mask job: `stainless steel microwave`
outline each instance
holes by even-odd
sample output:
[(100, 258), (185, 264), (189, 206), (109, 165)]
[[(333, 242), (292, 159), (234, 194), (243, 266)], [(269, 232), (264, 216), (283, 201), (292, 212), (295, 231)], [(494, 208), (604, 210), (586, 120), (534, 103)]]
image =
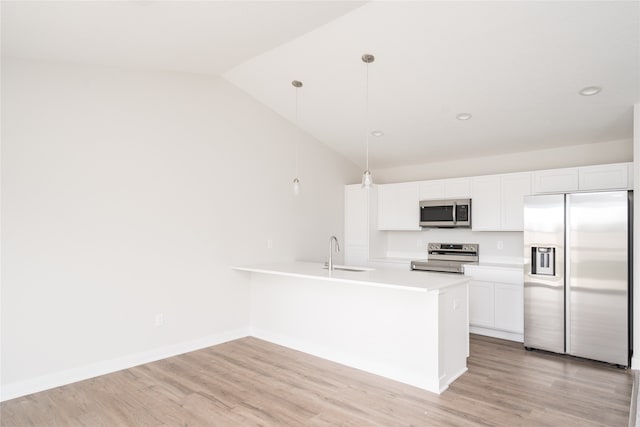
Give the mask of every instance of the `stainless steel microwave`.
[(426, 227), (459, 228), (467, 228), (471, 227), (471, 199), (450, 199), (448, 200), (428, 200), (420, 201), (420, 227)]

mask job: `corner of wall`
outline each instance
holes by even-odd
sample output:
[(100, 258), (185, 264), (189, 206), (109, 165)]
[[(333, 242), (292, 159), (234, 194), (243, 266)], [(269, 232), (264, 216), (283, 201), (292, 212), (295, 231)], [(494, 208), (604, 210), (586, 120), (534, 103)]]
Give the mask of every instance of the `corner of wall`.
[[(631, 364), (631, 368), (636, 370), (640, 369), (640, 272), (638, 268), (640, 265), (640, 201), (638, 197), (634, 197), (633, 232), (633, 272), (634, 270), (633, 279), (632, 324), (631, 322), (632, 332), (633, 346), (636, 350), (632, 358)], [(634, 190), (635, 194), (640, 194), (640, 103), (636, 103), (634, 107), (633, 146), (633, 152)]]

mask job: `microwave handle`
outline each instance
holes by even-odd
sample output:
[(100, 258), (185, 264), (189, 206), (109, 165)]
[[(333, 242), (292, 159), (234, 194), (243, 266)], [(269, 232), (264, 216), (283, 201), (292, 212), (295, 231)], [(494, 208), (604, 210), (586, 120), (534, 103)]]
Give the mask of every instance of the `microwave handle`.
[(456, 214), (457, 208), (457, 203), (455, 202), (453, 202), (453, 209), (452, 214), (453, 224), (455, 225), (457, 222)]

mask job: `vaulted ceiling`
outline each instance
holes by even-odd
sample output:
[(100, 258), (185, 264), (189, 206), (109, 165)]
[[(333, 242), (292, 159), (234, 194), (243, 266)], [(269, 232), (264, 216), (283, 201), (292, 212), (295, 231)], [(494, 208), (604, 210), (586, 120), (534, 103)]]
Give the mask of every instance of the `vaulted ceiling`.
[[(387, 167), (632, 138), (632, 105), (640, 101), (640, 1), (514, 2), (350, 1), (248, 2), (166, 2), (150, 0), (129, 2), (2, 2), (2, 56), (54, 60), (143, 69), (178, 71), (222, 76), (355, 163), (363, 165), (366, 133), (377, 129), (385, 134), (381, 137), (370, 137), (372, 168)], [(359, 57), (368, 52), (377, 58), (369, 67), (369, 122), (365, 120), (365, 65)], [(589, 85), (603, 88), (596, 96), (581, 96), (578, 92)], [(296, 122), (294, 78), (302, 81)], [(458, 113), (471, 113), (470, 120), (456, 120)]]

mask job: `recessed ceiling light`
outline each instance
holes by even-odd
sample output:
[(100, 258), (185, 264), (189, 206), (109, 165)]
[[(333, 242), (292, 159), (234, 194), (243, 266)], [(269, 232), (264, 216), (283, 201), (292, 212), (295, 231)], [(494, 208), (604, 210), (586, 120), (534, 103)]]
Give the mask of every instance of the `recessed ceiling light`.
[(379, 130), (375, 130), (371, 132), (371, 135), (375, 137), (380, 137), (384, 136), (384, 132)]
[(461, 113), (456, 116), (456, 119), (461, 120), (463, 121), (468, 120), (472, 118), (472, 115), (469, 113)]
[(583, 96), (592, 96), (598, 94), (602, 89), (601, 87), (595, 86), (589, 86), (584, 88), (579, 91), (579, 94)]

